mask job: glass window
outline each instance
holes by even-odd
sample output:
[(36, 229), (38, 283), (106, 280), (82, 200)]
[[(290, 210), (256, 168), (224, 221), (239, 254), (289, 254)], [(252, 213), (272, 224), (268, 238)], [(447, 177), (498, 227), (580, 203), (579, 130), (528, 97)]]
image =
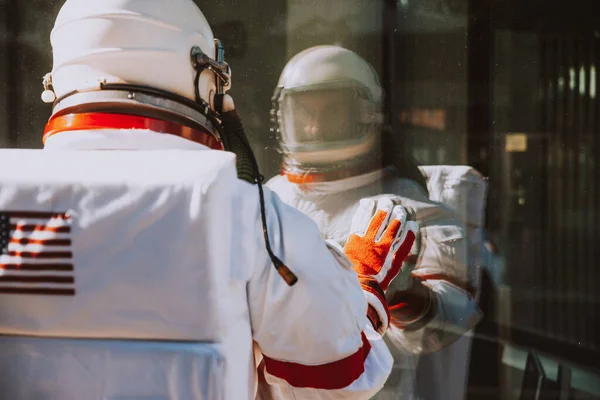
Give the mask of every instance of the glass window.
[[(292, 56), (314, 45), (333, 44), (352, 50), (373, 66), (385, 92), (383, 111), (395, 144), (420, 166), (469, 165), (477, 170), (487, 186), (484, 223), (472, 232), (481, 239), (481, 248), (471, 251), (483, 273), (481, 280), (475, 280), (484, 317), (474, 330), (466, 384), (469, 395), (485, 394), (483, 398), (516, 398), (540, 364), (548, 383), (544, 390), (556, 391), (565, 383), (575, 398), (600, 397), (600, 299), (598, 266), (600, 262), (600, 145), (598, 80), (600, 45), (596, 7), (589, 0), (566, 2), (466, 0), (361, 0), (331, 1), (299, 0), (223, 0), (210, 2), (197, 1), (217, 37), (224, 43), (226, 59), (232, 69), (232, 92), (262, 172), (267, 179), (280, 173), (283, 160), (271, 122), (272, 97), (281, 72)], [(52, 67), (49, 34), (63, 0), (0, 1), (0, 146), (40, 148), (42, 132), (52, 109), (40, 100), (42, 76)], [(570, 383), (566, 383), (567, 370), (571, 373)]]

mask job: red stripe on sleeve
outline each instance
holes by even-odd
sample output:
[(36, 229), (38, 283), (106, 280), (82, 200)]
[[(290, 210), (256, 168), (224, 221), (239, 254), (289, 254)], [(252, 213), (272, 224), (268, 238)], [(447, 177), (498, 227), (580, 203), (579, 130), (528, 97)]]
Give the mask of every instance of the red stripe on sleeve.
[(291, 362), (277, 361), (264, 355), (264, 360), (267, 372), (272, 375), (288, 382), (291, 386), (301, 388), (312, 388), (330, 390), (341, 389), (348, 386), (362, 375), (364, 371), (364, 363), (370, 351), (371, 345), (363, 332), (362, 335), (362, 346), (354, 353), (346, 358), (329, 363), (311, 366)]

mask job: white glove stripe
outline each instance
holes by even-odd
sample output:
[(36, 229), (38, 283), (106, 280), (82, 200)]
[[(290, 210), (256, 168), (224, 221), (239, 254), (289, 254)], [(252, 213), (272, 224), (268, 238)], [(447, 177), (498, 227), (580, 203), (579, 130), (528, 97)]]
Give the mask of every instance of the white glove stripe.
[[(378, 280), (378, 282), (382, 282), (387, 279), (387, 274), (390, 273), (390, 269), (392, 265), (393, 258), (398, 250), (402, 245), (404, 243), (409, 232), (413, 232), (416, 238), (418, 227), (415, 221), (407, 221), (405, 229), (403, 233), (403, 237), (398, 241), (398, 244), (392, 252), (391, 250), (386, 259), (385, 265), (388, 272), (386, 274), (381, 280)], [(392, 277), (389, 281), (388, 286), (393, 280), (400, 272), (401, 269), (394, 273), (397, 275)]]
[(395, 253), (399, 246), (394, 247), (394, 243), (402, 243), (406, 239), (406, 235), (407, 213), (403, 206), (395, 206), (392, 212), (393, 219), (400, 220), (400, 228), (395, 238), (389, 251), (383, 266), (379, 273), (374, 277), (378, 282), (382, 282), (385, 277), (389, 271), (391, 267), (391, 262)]
[(375, 236), (375, 241), (378, 242), (385, 231), (389, 225), (390, 222), (396, 208), (391, 200), (387, 196), (386, 198), (380, 199), (377, 203), (377, 207), (374, 214), (369, 222), (369, 226), (370, 225), (378, 211), (383, 211), (386, 215), (379, 228)]

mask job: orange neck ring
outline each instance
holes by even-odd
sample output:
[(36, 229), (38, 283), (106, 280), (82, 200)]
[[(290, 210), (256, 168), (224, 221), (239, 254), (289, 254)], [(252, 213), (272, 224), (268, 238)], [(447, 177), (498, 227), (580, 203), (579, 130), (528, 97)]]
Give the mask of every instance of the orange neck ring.
[(61, 115), (51, 118), (46, 125), (42, 140), (44, 144), (48, 137), (61, 132), (83, 130), (116, 129), (128, 129), (151, 130), (158, 133), (170, 134), (184, 138), (216, 150), (223, 150), (223, 145), (216, 137), (209, 133), (179, 124), (154, 118), (122, 114), (106, 113), (76, 113), (72, 114)]

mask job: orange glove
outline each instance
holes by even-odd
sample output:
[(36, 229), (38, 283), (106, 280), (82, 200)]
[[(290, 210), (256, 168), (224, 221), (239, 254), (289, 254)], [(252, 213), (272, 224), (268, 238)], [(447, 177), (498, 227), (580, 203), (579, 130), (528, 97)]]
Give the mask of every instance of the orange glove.
[(399, 273), (403, 263), (413, 246), (418, 228), (414, 221), (407, 221), (407, 211), (401, 205), (395, 205), (389, 197), (383, 197), (376, 202), (370, 199), (362, 199), (358, 209), (353, 218), (351, 228), (351, 233), (344, 247), (344, 252), (353, 264), (366, 297), (369, 304), (368, 316), (376, 330), (383, 334), (388, 326), (390, 318), (387, 304), (384, 293), (390, 283)]
[(344, 252), (353, 263), (355, 271), (361, 276), (368, 276), (376, 280), (382, 290), (386, 291), (390, 283), (398, 274), (414, 243), (418, 227), (414, 221), (407, 221), (407, 212), (405, 208), (399, 205), (395, 205), (389, 197), (384, 197), (377, 201), (366, 199), (361, 200), (359, 207), (353, 218), (350, 236), (344, 248)]

